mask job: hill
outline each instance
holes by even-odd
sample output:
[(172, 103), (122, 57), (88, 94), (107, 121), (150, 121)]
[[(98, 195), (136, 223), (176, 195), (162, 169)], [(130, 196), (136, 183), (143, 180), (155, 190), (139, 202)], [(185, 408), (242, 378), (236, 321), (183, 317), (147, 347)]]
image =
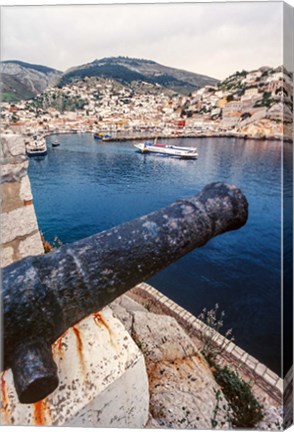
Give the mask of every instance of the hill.
[(1, 93), (3, 101), (15, 101), (23, 99), (30, 99), (44, 91), (47, 87), (55, 84), (61, 76), (62, 72), (45, 66), (26, 63), (21, 61), (13, 60), (11, 61), (3, 61), (0, 63), (1, 83)]
[(124, 84), (128, 84), (134, 81), (141, 81), (156, 85), (160, 85), (179, 93), (188, 94), (193, 91), (206, 85), (218, 83), (216, 79), (206, 76), (190, 72), (161, 65), (151, 60), (140, 59), (124, 57), (110, 57), (98, 60), (76, 67), (70, 69), (65, 72), (58, 83), (61, 87), (73, 81), (83, 79), (86, 77), (98, 77), (112, 79)]

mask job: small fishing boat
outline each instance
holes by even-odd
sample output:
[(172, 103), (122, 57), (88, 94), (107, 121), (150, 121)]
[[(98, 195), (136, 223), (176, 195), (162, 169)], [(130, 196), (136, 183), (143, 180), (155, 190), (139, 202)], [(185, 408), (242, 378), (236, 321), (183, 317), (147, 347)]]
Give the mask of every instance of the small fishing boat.
[(183, 147), (171, 145), (162, 144), (155, 142), (156, 143), (145, 142), (143, 143), (138, 143), (133, 145), (142, 153), (157, 153), (162, 155), (166, 155), (175, 156), (180, 158), (191, 159), (195, 159), (198, 155), (196, 147)]
[(104, 135), (102, 132), (98, 132), (100, 133), (94, 133), (94, 139), (97, 139), (102, 140), (102, 139)]
[(33, 141), (27, 144), (26, 147), (26, 151), (27, 155), (31, 157), (34, 156), (45, 156), (47, 153), (47, 147), (45, 139), (35, 136), (34, 138), (33, 136)]
[(112, 135), (107, 133), (105, 134), (103, 134), (102, 140), (105, 141), (112, 139)]
[(52, 143), (52, 147), (56, 147), (60, 146), (60, 142), (57, 140), (53, 140), (55, 141), (52, 141), (51, 145)]

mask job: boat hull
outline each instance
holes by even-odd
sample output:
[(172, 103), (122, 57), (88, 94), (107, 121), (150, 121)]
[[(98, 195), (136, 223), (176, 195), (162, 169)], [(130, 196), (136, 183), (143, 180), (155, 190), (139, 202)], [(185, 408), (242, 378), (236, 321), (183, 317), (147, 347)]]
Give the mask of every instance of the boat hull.
[(170, 145), (156, 144), (155, 145), (147, 143), (139, 143), (134, 145), (140, 152), (145, 153), (153, 153), (162, 155), (173, 156), (180, 158), (191, 159), (196, 159), (198, 155), (196, 148), (182, 147), (174, 146)]
[(26, 152), (29, 157), (34, 157), (43, 156), (47, 155), (47, 149), (43, 151), (34, 151), (34, 152), (27, 150), (27, 152)]
[(47, 154), (47, 146), (45, 140), (46, 139), (37, 140), (36, 138), (34, 142), (27, 145), (26, 148), (26, 153), (29, 157), (44, 156)]

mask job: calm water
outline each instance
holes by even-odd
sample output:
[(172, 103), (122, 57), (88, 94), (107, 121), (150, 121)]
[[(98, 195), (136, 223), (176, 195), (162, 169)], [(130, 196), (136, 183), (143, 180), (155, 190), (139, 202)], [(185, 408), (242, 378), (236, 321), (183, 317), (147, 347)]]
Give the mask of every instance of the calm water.
[(56, 235), (64, 242), (72, 242), (160, 208), (179, 198), (193, 195), (210, 182), (221, 181), (233, 183), (242, 189), (249, 202), (249, 219), (245, 227), (237, 231), (224, 234), (210, 241), (205, 247), (194, 251), (154, 277), (148, 282), (197, 316), (204, 307), (212, 308), (217, 302), (226, 313), (225, 328), (233, 328), (233, 333), (238, 344), (277, 372), (280, 371), (280, 231), (281, 206), (280, 202), (281, 180), (281, 148), (278, 142), (245, 141), (234, 139), (184, 139), (174, 140), (174, 144), (189, 146), (197, 144), (199, 156), (198, 160), (183, 160), (153, 155), (138, 154), (131, 143), (102, 143), (87, 135), (59, 135), (60, 147), (52, 148), (50, 143), (55, 137), (48, 138), (48, 155), (42, 160), (31, 159), (29, 171), (39, 225), (47, 240), (52, 241)]

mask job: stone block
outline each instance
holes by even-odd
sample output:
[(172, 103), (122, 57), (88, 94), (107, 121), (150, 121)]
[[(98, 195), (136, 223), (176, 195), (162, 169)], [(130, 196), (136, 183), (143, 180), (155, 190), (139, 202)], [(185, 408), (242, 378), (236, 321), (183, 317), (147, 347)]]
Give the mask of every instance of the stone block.
[(33, 199), (30, 182), (28, 177), (27, 175), (21, 178), (20, 187), (20, 198), (24, 201), (30, 201)]
[(137, 311), (141, 311), (146, 312), (146, 310), (143, 306), (132, 299), (126, 295), (122, 295), (116, 299), (109, 305), (114, 312), (116, 317), (118, 317), (125, 327), (129, 334), (132, 334), (133, 316), (133, 312)]
[(1, 268), (5, 267), (13, 262), (13, 259), (14, 251), (12, 247), (8, 246), (9, 247), (3, 247), (1, 250), (1, 255), (0, 253), (1, 261)]
[(34, 234), (19, 242), (19, 244), (17, 254), (19, 259), (26, 258), (24, 257), (30, 256), (34, 256), (39, 255), (44, 253), (44, 248), (41, 239), (40, 233), (38, 232)]
[(271, 386), (275, 386), (275, 385), (277, 381), (278, 380), (271, 375), (273, 374), (269, 374), (267, 370), (263, 377), (265, 382), (271, 385)]
[[(147, 420), (146, 409), (148, 406), (147, 402), (148, 396), (146, 389), (147, 385), (146, 379), (141, 382), (142, 376), (142, 372), (145, 368), (145, 364), (143, 356), (137, 362), (132, 364), (125, 372), (104, 391), (97, 396), (90, 404), (82, 409), (68, 424), (68, 426), (81, 427), (94, 427), (99, 426), (99, 428), (142, 428), (145, 424)], [(140, 386), (144, 396), (141, 398)]]
[(23, 206), (23, 202), (21, 198), (20, 197), (20, 183), (18, 182), (12, 182), (10, 183), (3, 183), (0, 185), (1, 201), (1, 213), (7, 213), (18, 208)]
[(25, 143), (24, 139), (21, 135), (17, 134), (3, 134), (1, 137), (1, 143), (3, 159), (5, 160), (9, 160), (10, 161), (15, 159), (15, 157), (24, 156), (26, 157)]
[(259, 376), (264, 376), (262, 375), (266, 372), (267, 368), (264, 364), (260, 363), (259, 362), (256, 366), (255, 371)]
[(32, 404), (19, 404), (14, 387), (11, 370), (6, 371), (1, 375), (3, 409), (2, 410), (2, 424), (9, 425), (39, 425), (102, 427), (114, 427), (143, 428), (148, 419), (149, 396), (147, 375), (143, 355), (126, 331), (118, 319), (114, 317), (109, 307), (100, 312), (91, 315), (66, 331), (64, 335), (56, 341), (52, 348), (55, 361), (57, 365), (60, 382), (58, 388), (50, 395), (40, 402)]
[(14, 156), (24, 155), (26, 154), (25, 147), (24, 138), (18, 135), (12, 135), (9, 139), (9, 143), (8, 148), (11, 155)]
[(18, 163), (12, 164), (14, 163), (8, 163), (1, 166), (1, 176), (0, 181), (1, 183), (8, 182), (13, 182), (18, 181), (24, 176), (27, 174), (28, 162), (29, 161), (25, 160)]
[(16, 209), (10, 212), (4, 213), (1, 215), (2, 235), (2, 243), (7, 243), (13, 241), (18, 237), (30, 235), (34, 231), (38, 230), (38, 227), (34, 208), (31, 204), (31, 206), (27, 206)]

